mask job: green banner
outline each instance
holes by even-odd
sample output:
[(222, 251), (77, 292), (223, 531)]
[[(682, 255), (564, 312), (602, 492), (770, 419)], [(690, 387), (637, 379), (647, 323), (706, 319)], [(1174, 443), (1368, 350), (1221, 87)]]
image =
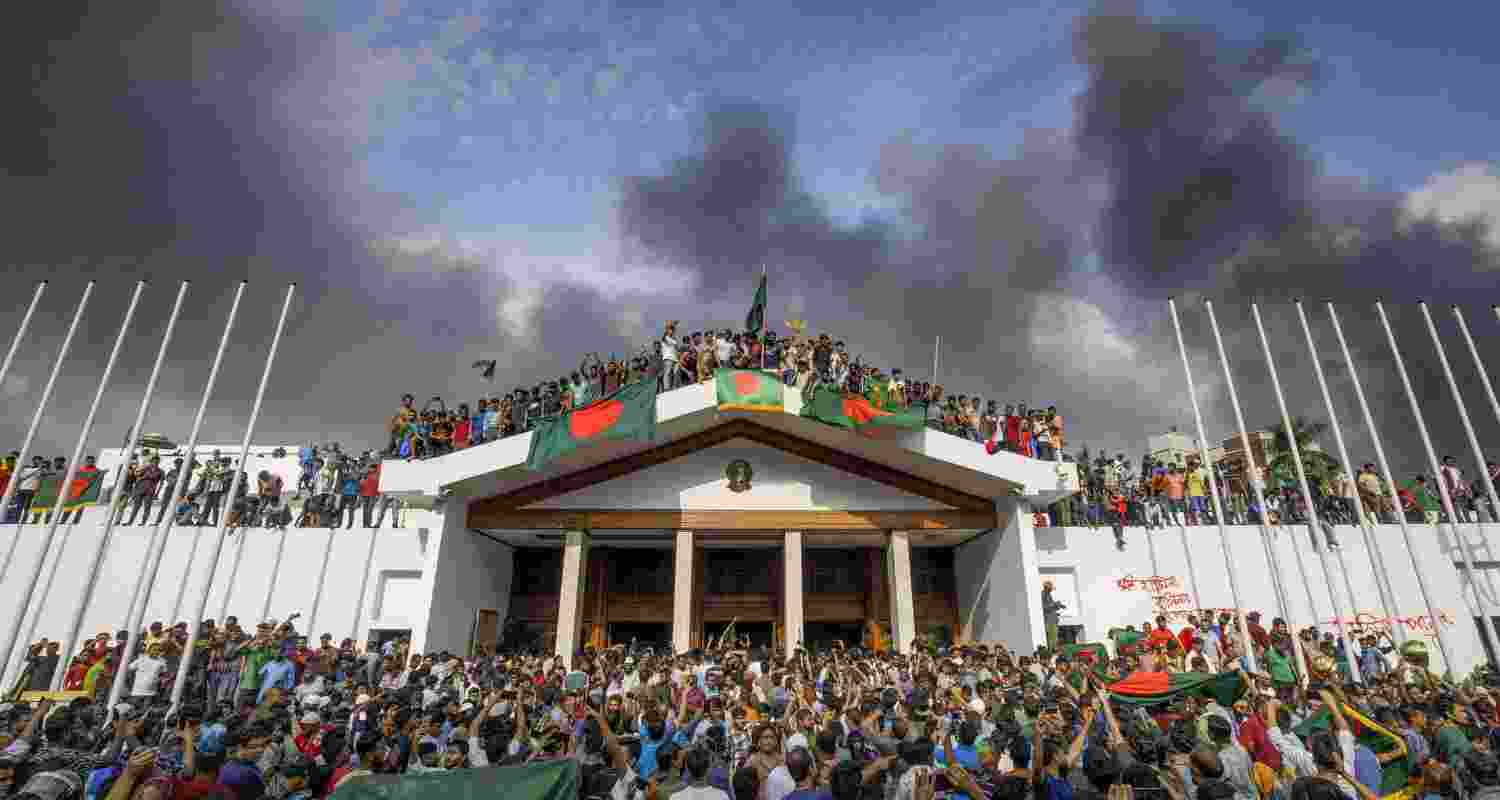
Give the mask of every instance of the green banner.
[(804, 400), (801, 416), (818, 420), (824, 423), (851, 429), (862, 429), (867, 427), (890, 428), (905, 430), (919, 430), (926, 426), (926, 406), (917, 405), (907, 408), (880, 408), (867, 397), (845, 392), (827, 386), (817, 386)]
[(538, 470), (548, 463), (571, 453), (591, 442), (609, 440), (654, 440), (656, 423), (656, 383), (653, 377), (627, 385), (611, 395), (555, 418), (543, 421), (533, 430), (527, 464), (529, 469)]
[(340, 800), (495, 800), (577, 800), (580, 786), (580, 769), (576, 760), (558, 759), (519, 766), (453, 770), (406, 776), (380, 774), (346, 779), (330, 797)]
[(718, 408), (722, 411), (784, 411), (784, 386), (775, 376), (755, 370), (719, 369), (715, 373)]

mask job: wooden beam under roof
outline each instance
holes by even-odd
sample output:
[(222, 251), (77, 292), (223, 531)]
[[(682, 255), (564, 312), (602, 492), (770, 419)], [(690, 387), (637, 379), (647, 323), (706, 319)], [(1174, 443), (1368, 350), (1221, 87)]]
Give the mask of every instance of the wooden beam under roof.
[(996, 511), (921, 510), (909, 511), (686, 510), (527, 509), (507, 510), (474, 506), (469, 510), (468, 527), (490, 530), (680, 530), (703, 531), (797, 531), (984, 530), (1000, 527)]

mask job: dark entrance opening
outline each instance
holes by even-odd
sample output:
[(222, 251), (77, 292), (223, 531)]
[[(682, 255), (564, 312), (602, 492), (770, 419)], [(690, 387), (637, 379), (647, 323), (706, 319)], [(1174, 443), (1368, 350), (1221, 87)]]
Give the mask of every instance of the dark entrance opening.
[(863, 624), (857, 620), (849, 622), (809, 622), (804, 624), (804, 644), (811, 649), (815, 649), (819, 652), (831, 651), (833, 642), (841, 640), (846, 648), (860, 647), (863, 639)]
[(633, 639), (637, 651), (649, 647), (658, 652), (663, 652), (664, 648), (670, 650), (671, 634), (670, 625), (655, 623), (616, 622), (608, 624), (609, 643), (624, 645), (629, 649)]

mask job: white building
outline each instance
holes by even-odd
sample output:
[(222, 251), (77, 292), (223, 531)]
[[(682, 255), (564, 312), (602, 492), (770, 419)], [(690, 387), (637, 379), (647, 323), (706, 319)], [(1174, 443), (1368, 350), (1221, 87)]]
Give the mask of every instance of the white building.
[[(1393, 621), (1398, 637), (1443, 635), (1455, 667), (1465, 672), (1484, 659), (1472, 593), (1454, 563), (1458, 556), (1450, 530), (1419, 527), (1409, 558), (1398, 527), (1377, 527), (1370, 532), (1390, 572), (1395, 607), (1383, 608), (1363, 539), (1353, 528), (1341, 527), (1343, 549), (1322, 556), (1311, 548), (1305, 529), (1280, 528), (1273, 541), (1292, 593), (1283, 609), (1276, 599), (1259, 528), (1230, 527), (1222, 544), (1216, 527), (1127, 532), (1123, 553), (1105, 529), (1036, 527), (1031, 510), (1077, 490), (1056, 463), (1026, 459), (929, 429), (876, 439), (800, 417), (800, 396), (788, 392), (782, 412), (719, 412), (712, 385), (694, 385), (659, 395), (657, 439), (649, 443), (608, 442), (586, 447), (536, 473), (525, 468), (530, 433), (420, 462), (387, 462), (381, 488), (433, 509), (407, 511), (404, 529), (247, 531), (230, 540), (214, 565), (206, 617), (236, 614), (243, 622), (301, 612), (300, 630), (361, 638), (373, 631), (409, 630), (415, 649), (460, 651), (499, 638), (499, 621), (509, 618), (548, 648), (569, 656), (581, 641), (658, 641), (687, 650), (735, 619), (741, 634), (787, 642), (856, 636), (873, 621), (904, 651), (915, 636), (944, 628), (949, 636), (1030, 650), (1045, 639), (1039, 591), (1044, 578), (1055, 581), (1065, 631), (1081, 640), (1102, 640), (1109, 629), (1171, 612), (1239, 607), (1327, 629), (1335, 614)], [(88, 518), (60, 534), (62, 559), (54, 585), (30, 598), (36, 638), (64, 636), (103, 530)], [(203, 528), (174, 530), (145, 615), (146, 622), (184, 618), (208, 573), (212, 539)], [(146, 528), (116, 530), (80, 635), (119, 629), (146, 549)], [(14, 562), (0, 585), (0, 600), (15, 609), (40, 555), (39, 530), (6, 526), (0, 540), (18, 541)], [(1461, 525), (1482, 564), (1495, 566), (1496, 526)], [(1419, 628), (1426, 614), (1412, 564), (1426, 575), (1441, 622)], [(731, 486), (726, 467), (741, 460), (751, 467), (751, 480)]]

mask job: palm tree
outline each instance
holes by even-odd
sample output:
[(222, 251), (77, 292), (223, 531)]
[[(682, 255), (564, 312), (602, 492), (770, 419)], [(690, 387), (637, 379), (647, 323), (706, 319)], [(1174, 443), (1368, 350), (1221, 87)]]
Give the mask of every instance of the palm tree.
[[(1296, 444), (1302, 458), (1303, 468), (1309, 483), (1323, 484), (1339, 472), (1341, 467), (1338, 461), (1321, 450), (1310, 450), (1309, 446), (1329, 428), (1326, 422), (1316, 422), (1300, 416), (1292, 418), (1292, 427)], [(1285, 427), (1279, 425), (1274, 428), (1275, 434), (1275, 448), (1270, 457), (1268, 467), (1271, 473), (1279, 478), (1295, 476), (1295, 466)]]

